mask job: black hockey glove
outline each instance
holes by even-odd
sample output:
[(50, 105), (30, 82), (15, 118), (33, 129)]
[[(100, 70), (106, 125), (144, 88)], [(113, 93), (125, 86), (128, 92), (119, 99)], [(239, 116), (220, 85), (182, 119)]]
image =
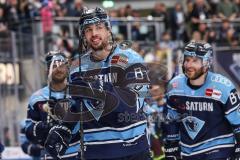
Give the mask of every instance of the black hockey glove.
[(71, 131), (67, 127), (59, 125), (55, 125), (49, 132), (49, 134), (45, 143), (45, 148), (48, 153), (55, 159), (60, 159), (60, 158), (66, 151), (68, 147), (69, 143), (71, 139)]
[(47, 117), (47, 121), (40, 121), (36, 123), (33, 127), (33, 136), (36, 137), (36, 138), (38, 142), (36, 143), (43, 145), (44, 145), (44, 143), (47, 137), (49, 131), (53, 126), (57, 124), (57, 123), (52, 117), (48, 115)]
[(48, 126), (47, 122), (40, 121), (36, 123), (33, 127), (33, 135), (37, 141), (37, 145), (38, 144), (44, 145), (44, 143), (47, 137), (48, 133), (50, 129), (49, 124)]
[(240, 144), (239, 143), (235, 145), (235, 153), (233, 157), (228, 160), (240, 160)]
[(178, 141), (174, 141), (174, 142), (167, 141), (167, 143), (166, 141), (164, 146), (165, 150), (164, 148), (165, 155), (165, 159), (168, 160), (181, 160), (180, 150), (179, 143)]
[(42, 148), (40, 146), (33, 144), (34, 145), (30, 145), (28, 149), (28, 154), (35, 157), (40, 157)]
[[(240, 160), (240, 133), (236, 132), (238, 133), (235, 133), (236, 142), (235, 147), (235, 154), (229, 159), (232, 160)], [(238, 127), (234, 127), (234, 132), (239, 130), (240, 128)]]

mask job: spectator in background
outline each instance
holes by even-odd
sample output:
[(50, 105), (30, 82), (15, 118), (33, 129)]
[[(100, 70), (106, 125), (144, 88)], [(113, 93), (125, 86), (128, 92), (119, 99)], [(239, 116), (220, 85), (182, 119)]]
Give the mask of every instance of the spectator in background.
[(75, 0), (74, 3), (74, 7), (69, 9), (67, 14), (68, 16), (79, 17), (82, 13), (84, 7), (83, 2), (83, 0)]
[(236, 30), (234, 28), (230, 28), (232, 29), (228, 30), (225, 44), (226, 45), (233, 47), (237, 47), (239, 44), (238, 40), (240, 39), (238, 38)]
[(133, 12), (132, 6), (129, 4), (128, 3), (125, 7), (125, 17), (134, 17)]
[(6, 24), (6, 23), (4, 19), (4, 7), (1, 3), (0, 5), (0, 37), (1, 37), (5, 35), (6, 35), (7, 29), (8, 31)]
[(232, 27), (228, 19), (224, 19), (221, 24), (221, 26), (219, 30), (218, 31), (218, 37), (220, 38), (218, 38), (221, 42), (221, 39), (225, 39), (225, 38), (227, 35), (227, 33), (230, 28), (232, 28)]
[(168, 16), (165, 4), (164, 3), (160, 3), (158, 2), (156, 3), (155, 4), (154, 9), (151, 13), (150, 15), (154, 17), (159, 17), (163, 18), (164, 26), (165, 28), (164, 29), (165, 31), (168, 27)]
[(173, 50), (177, 48), (177, 44), (173, 41), (172, 42), (171, 36), (169, 32), (164, 32), (161, 37), (162, 37), (161, 41), (159, 43), (160, 48), (165, 49), (169, 49)]
[(187, 35), (185, 21), (186, 23), (186, 16), (183, 10), (183, 8), (181, 4), (180, 3), (176, 3), (174, 8), (170, 15), (171, 34), (173, 40), (181, 40), (185, 42), (189, 41), (188, 40), (188, 36)]
[(217, 6), (220, 2), (220, 0), (208, 0), (209, 5), (211, 9), (209, 13), (211, 14), (212, 18), (216, 18), (217, 16)]
[(206, 42), (211, 43), (209, 44), (216, 43), (217, 39), (217, 32), (213, 29), (209, 29), (209, 31), (207, 33), (206, 38)]
[(9, 128), (8, 127), (4, 127), (4, 145), (6, 146), (10, 146), (10, 140), (11, 142), (10, 137)]
[(60, 4), (58, 4), (55, 9), (55, 16), (58, 17), (65, 17), (67, 14), (67, 9), (64, 5)]
[(206, 20), (208, 17), (209, 19), (209, 8), (207, 4), (206, 4), (204, 0), (196, 0), (193, 6), (192, 12), (190, 13), (189, 18), (190, 16), (192, 31), (194, 31), (198, 30), (198, 25), (199, 25), (201, 21)]
[(201, 40), (201, 35), (199, 31), (194, 31), (192, 35), (191, 41), (197, 42), (195, 41), (201, 41), (202, 39)]
[(51, 38), (51, 34), (53, 26), (53, 16), (52, 11), (53, 13), (52, 7), (52, 3), (47, 1), (48, 0), (44, 0), (42, 4), (42, 8), (40, 10), (40, 14), (42, 22), (42, 26), (45, 39), (45, 52), (47, 52), (49, 50), (52, 39)]
[(30, 19), (29, 8), (28, 9), (29, 4), (28, 0), (19, 0), (18, 3), (19, 15), (21, 19)]
[(187, 0), (186, 4), (187, 10), (186, 16), (187, 15), (188, 17), (193, 10), (194, 5), (194, 1), (192, 0)]
[(38, 0), (32, 0), (30, 4), (29, 2), (30, 17), (35, 17), (40, 15), (39, 11), (40, 11), (41, 6), (42, 6), (40, 1)]
[(4, 12), (4, 16), (7, 16), (5, 17), (8, 25), (8, 28), (11, 30), (15, 30), (16, 32), (17, 28), (17, 26), (20, 24), (18, 24), (20, 19), (19, 14), (18, 5), (17, 0), (9, 0), (8, 2), (7, 0), (6, 6), (6, 10)]
[[(162, 63), (166, 63), (166, 60), (167, 54), (172, 53), (177, 47), (177, 43), (175, 43), (175, 42), (171, 40), (171, 36), (169, 32), (164, 32), (161, 37), (163, 38), (161, 40), (156, 47), (156, 52), (154, 56), (154, 61), (160, 62)], [(153, 52), (150, 52), (150, 53), (146, 55), (146, 60), (150, 61), (152, 57), (153, 58), (152, 54), (151, 53)]]
[(144, 57), (145, 51), (143, 50), (138, 42), (135, 42), (133, 43), (131, 48), (138, 53), (143, 57)]
[(232, 1), (228, 0), (222, 0), (220, 1), (222, 2), (218, 3), (217, 8), (218, 17), (222, 19), (226, 19), (233, 20), (236, 18), (238, 12), (238, 8), (237, 7)]
[(52, 11), (53, 13), (52, 6), (51, 2), (45, 1), (42, 3), (42, 8), (40, 10), (40, 14), (42, 21), (42, 25), (44, 34), (50, 34), (52, 30), (53, 24), (53, 16)]
[(238, 9), (237, 16), (238, 17), (240, 17), (240, 0), (234, 0), (234, 4), (237, 8)]
[(201, 40), (202, 40), (206, 41), (206, 37), (208, 33), (208, 28), (206, 24), (207, 23), (200, 23), (198, 27), (198, 30), (201, 36)]
[(124, 7), (120, 7), (118, 10), (118, 17), (125, 17), (126, 13), (125, 12), (125, 8)]
[(218, 33), (218, 41), (219, 45), (223, 45), (227, 46), (228, 45), (234, 46), (238, 44), (237, 40), (238, 42), (237, 32), (231, 25), (228, 19), (224, 19), (222, 23), (222, 25)]
[(18, 5), (17, 5), (20, 24), (23, 32), (28, 33), (32, 33), (32, 25), (31, 20), (35, 17), (40, 15), (39, 12), (39, 11), (41, 7), (41, 3), (37, 0), (18, 0)]
[[(127, 29), (126, 25), (120, 25), (118, 26), (119, 30), (119, 34), (120, 32), (123, 37), (123, 39), (127, 39)], [(118, 10), (118, 17), (126, 17), (126, 11), (125, 7), (120, 7)]]
[(70, 57), (73, 50), (73, 42), (71, 38), (69, 38), (69, 30), (68, 28), (63, 26), (62, 28), (61, 26), (60, 36), (56, 41), (56, 50), (60, 50), (64, 52), (68, 58), (69, 57)]

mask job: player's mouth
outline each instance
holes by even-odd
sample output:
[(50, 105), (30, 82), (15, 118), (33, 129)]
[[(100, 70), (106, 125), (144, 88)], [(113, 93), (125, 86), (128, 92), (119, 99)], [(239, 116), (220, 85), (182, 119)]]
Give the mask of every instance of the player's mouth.
[(195, 69), (191, 68), (187, 68), (189, 69), (186, 69), (186, 72), (192, 73), (195, 72)]
[(98, 38), (93, 38), (91, 39), (92, 43), (92, 44), (96, 45), (100, 43), (101, 39), (102, 38), (100, 38), (96, 37)]

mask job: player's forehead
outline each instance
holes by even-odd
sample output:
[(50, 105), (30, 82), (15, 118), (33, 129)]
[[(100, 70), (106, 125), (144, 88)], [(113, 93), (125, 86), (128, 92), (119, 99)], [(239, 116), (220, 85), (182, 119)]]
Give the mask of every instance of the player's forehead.
[(98, 27), (104, 27), (104, 25), (105, 27), (104, 22), (96, 22), (98, 23), (89, 24), (85, 26), (85, 29), (91, 29), (92, 28), (100, 26)]
[(60, 67), (61, 68), (65, 66), (67, 66), (68, 62), (64, 59), (54, 59), (56, 60), (52, 60), (51, 64), (52, 62), (52, 66), (54, 69)]
[(184, 58), (186, 60), (191, 61), (189, 60), (196, 61), (202, 61), (202, 58), (201, 58), (197, 56), (189, 56), (185, 55)]

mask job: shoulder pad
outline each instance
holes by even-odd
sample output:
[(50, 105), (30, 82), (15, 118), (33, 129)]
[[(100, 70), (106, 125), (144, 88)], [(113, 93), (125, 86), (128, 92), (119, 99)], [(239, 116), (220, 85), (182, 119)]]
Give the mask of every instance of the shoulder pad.
[(232, 82), (227, 78), (222, 75), (218, 74), (212, 74), (211, 79), (210, 79), (213, 83), (218, 84), (224, 88), (226, 87), (229, 88), (233, 88), (234, 86)]
[(169, 82), (167, 87), (167, 91), (169, 91), (173, 89), (179, 88), (183, 88), (182, 87), (181, 85), (185, 83), (183, 82), (185, 78), (185, 75), (183, 74), (181, 74), (175, 77)]
[(44, 87), (44, 88), (37, 90), (39, 91), (34, 92), (32, 96), (30, 97), (29, 101), (29, 105), (32, 106), (36, 103), (40, 101), (44, 101), (48, 99), (48, 94), (49, 90), (48, 87)]

